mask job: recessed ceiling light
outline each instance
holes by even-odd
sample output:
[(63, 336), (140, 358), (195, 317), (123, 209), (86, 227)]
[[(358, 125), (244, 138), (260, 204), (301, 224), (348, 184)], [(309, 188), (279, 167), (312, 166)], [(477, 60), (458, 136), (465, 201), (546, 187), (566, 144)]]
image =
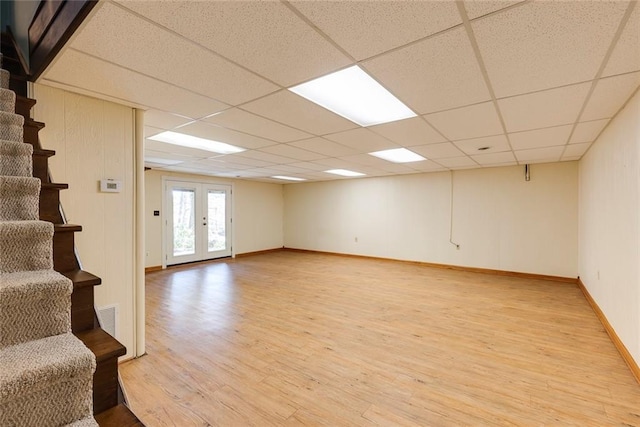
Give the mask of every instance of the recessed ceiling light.
[(289, 90), (315, 103), (364, 127), (415, 117), (415, 113), (365, 72), (357, 65), (324, 76), (291, 88)]
[(283, 180), (296, 181), (305, 181), (306, 179), (296, 177), (282, 176), (272, 176), (271, 178), (279, 179)]
[(393, 149), (385, 150), (369, 153), (371, 155), (391, 162), (398, 163), (405, 163), (412, 162), (428, 160), (426, 158), (405, 148), (399, 148), (397, 149)]
[(342, 169), (334, 169), (332, 170), (328, 170), (324, 172), (328, 173), (343, 176), (349, 177), (353, 177), (364, 176), (365, 174), (348, 170)]
[(190, 148), (199, 149), (221, 154), (230, 154), (245, 151), (245, 149), (221, 142), (197, 137), (185, 134), (170, 131), (166, 131), (148, 138), (149, 139)]
[(184, 162), (181, 160), (173, 160), (161, 158), (153, 157), (145, 157), (144, 159), (145, 163), (150, 163), (168, 165), (174, 165)]

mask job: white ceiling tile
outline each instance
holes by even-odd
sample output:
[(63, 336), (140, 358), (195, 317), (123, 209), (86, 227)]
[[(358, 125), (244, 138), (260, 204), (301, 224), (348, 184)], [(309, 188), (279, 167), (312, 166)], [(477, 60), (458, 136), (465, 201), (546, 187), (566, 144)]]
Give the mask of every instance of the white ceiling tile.
[(286, 157), (300, 161), (310, 161), (324, 158), (327, 156), (313, 152), (289, 145), (285, 144), (280, 144), (272, 146), (263, 148), (259, 151)]
[(308, 173), (311, 171), (310, 170), (306, 168), (302, 168), (289, 164), (287, 165), (277, 165), (272, 167), (272, 169), (276, 169), (282, 172), (289, 174), (303, 175)]
[(254, 168), (257, 167), (265, 167), (272, 166), (274, 163), (268, 161), (239, 156), (240, 155), (235, 154), (231, 154), (218, 157), (210, 160), (218, 162), (217, 164), (220, 164), (220, 162), (238, 165), (249, 166)]
[(448, 138), (452, 140), (468, 139), (500, 134), (503, 130), (493, 103), (491, 102), (474, 105), (424, 116), (431, 124)]
[(65, 84), (84, 89), (96, 94), (96, 96), (105, 95), (132, 103), (191, 117), (199, 117), (226, 109), (227, 105), (206, 97), (151, 78), (95, 58), (74, 50), (67, 50), (53, 65), (46, 73), (45, 78), (54, 82)]
[(324, 155), (328, 157), (339, 157), (357, 154), (358, 151), (340, 144), (328, 140), (324, 138), (318, 137), (291, 143), (289, 145)]
[(259, 160), (271, 163), (276, 165), (281, 164), (287, 164), (292, 163), (297, 161), (297, 160), (286, 157), (273, 154), (269, 153), (259, 150), (250, 150), (235, 154), (235, 156), (242, 157)]
[(558, 2), (542, 1), (533, 2), (472, 22), (473, 29), (493, 87), (498, 98), (561, 86), (594, 79), (627, 7), (627, 2), (583, 1)]
[(622, 33), (604, 70), (603, 76), (608, 76), (640, 70), (640, 7), (636, 4), (635, 8), (630, 17)]
[(440, 159), (436, 162), (447, 168), (454, 169), (477, 168), (478, 164), (468, 156), (463, 156), (459, 157)]
[(368, 129), (383, 136), (392, 141), (400, 145), (407, 147), (415, 145), (421, 145), (442, 142), (447, 140), (420, 117), (415, 118), (407, 119), (370, 127)]
[(534, 130), (514, 133), (510, 133), (509, 136), (513, 150), (521, 150), (563, 145), (567, 143), (573, 125), (563, 125), (565, 126), (560, 126)]
[(589, 90), (591, 83), (585, 83), (576, 85), (518, 96), (502, 99), (498, 101), (508, 132), (513, 132), (570, 124), (575, 122)]
[(599, 80), (591, 97), (580, 119), (582, 121), (588, 121), (597, 119), (612, 118), (618, 111), (630, 97), (633, 92), (640, 84), (640, 72), (639, 72), (624, 75), (604, 78)]
[(268, 146), (273, 145), (273, 141), (268, 140), (251, 135), (220, 127), (202, 121), (198, 121), (175, 129), (174, 132), (183, 133), (198, 137), (226, 143), (248, 149), (255, 149)]
[[(466, 154), (472, 155), (485, 154), (508, 151), (512, 150), (510, 149), (509, 142), (504, 134), (500, 135), (456, 141), (453, 143)], [(480, 148), (484, 148), (489, 147), (488, 149), (479, 151)]]
[(591, 141), (586, 143), (570, 144), (566, 148), (562, 158), (564, 160), (571, 158), (572, 159), (576, 157), (581, 157), (588, 149), (591, 145)]
[(243, 109), (259, 115), (290, 126), (310, 133), (316, 135), (322, 135), (341, 131), (358, 127), (358, 125), (338, 115), (287, 90), (284, 90), (242, 106)]
[[(325, 2), (321, 1), (293, 1), (292, 4), (322, 31), (359, 61), (457, 25), (462, 23), (455, 2), (410, 1), (397, 2), (387, 1)], [(384, 31), (372, 31), (372, 29), (384, 29)]]
[(216, 125), (273, 140), (279, 142), (287, 142), (299, 140), (311, 137), (308, 133), (286, 126), (242, 110), (237, 108), (233, 108), (203, 119), (205, 121)]
[(144, 114), (144, 121), (145, 125), (151, 126), (163, 130), (172, 129), (178, 126), (180, 126), (193, 121), (194, 119), (169, 113), (161, 111), (155, 110), (147, 110)]
[(551, 162), (555, 162), (559, 161), (565, 147), (563, 146), (557, 146), (555, 147), (550, 147), (533, 149), (525, 150), (515, 151), (516, 159), (521, 163), (532, 163)]
[(410, 150), (423, 156), (429, 159), (435, 159), (435, 160), (443, 158), (459, 157), (464, 155), (464, 153), (458, 149), (455, 145), (449, 142), (443, 142), (445, 143), (429, 144), (430, 145), (415, 146), (411, 147)]
[(144, 134), (145, 138), (156, 135), (165, 131), (165, 129), (163, 129), (145, 125), (144, 128)]
[(442, 171), (447, 170), (447, 168), (435, 162), (428, 160), (425, 161), (415, 162), (408, 164), (406, 164), (414, 170), (418, 172), (431, 172)]
[(491, 99), (479, 67), (473, 49), (463, 28), (459, 28), (364, 62), (364, 67), (388, 89), (416, 112), (423, 114), (480, 102)]
[[(112, 3), (105, 3), (73, 41), (72, 47), (117, 64), (229, 104), (235, 105), (277, 91), (279, 87), (258, 76), (163, 28), (149, 22)], [(167, 60), (167, 52), (171, 52), (171, 60)]]
[(494, 0), (496, 1), (488, 0), (465, 0), (464, 3), (469, 19), (474, 19), (502, 9), (518, 3), (522, 2), (522, 0)]
[(311, 162), (298, 162), (296, 163), (292, 163), (288, 165), (290, 166), (317, 172), (327, 170), (327, 165)]
[(126, 1), (125, 6), (234, 61), (283, 86), (287, 86), (320, 76), (349, 64), (350, 60), (310, 26), (301, 19), (283, 3), (267, 1), (260, 2), (226, 1), (196, 2), (164, 2), (160, 8), (156, 2)]
[(571, 138), (570, 143), (573, 144), (578, 143), (591, 142), (595, 140), (605, 126), (609, 121), (609, 119), (602, 119), (598, 120), (578, 123)]
[(513, 152), (509, 151), (505, 152), (484, 154), (480, 154), (471, 156), (477, 163), (483, 166), (493, 166), (503, 164), (511, 164), (516, 162)]
[(349, 147), (360, 153), (366, 153), (388, 149), (399, 148), (398, 145), (365, 128), (359, 128), (325, 136), (325, 138)]

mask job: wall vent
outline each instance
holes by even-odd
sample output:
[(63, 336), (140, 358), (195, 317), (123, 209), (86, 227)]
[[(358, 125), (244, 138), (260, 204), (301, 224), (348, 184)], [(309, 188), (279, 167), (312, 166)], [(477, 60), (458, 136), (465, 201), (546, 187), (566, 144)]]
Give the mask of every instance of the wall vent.
[(117, 305), (113, 304), (115, 305), (106, 306), (99, 308), (97, 312), (98, 318), (102, 329), (114, 337), (116, 337), (118, 328), (117, 327), (118, 309)]

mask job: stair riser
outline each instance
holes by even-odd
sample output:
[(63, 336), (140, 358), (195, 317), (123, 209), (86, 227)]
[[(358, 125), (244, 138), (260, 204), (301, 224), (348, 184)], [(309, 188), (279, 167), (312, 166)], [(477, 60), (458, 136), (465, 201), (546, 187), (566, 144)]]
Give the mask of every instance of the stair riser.
[(59, 207), (59, 189), (45, 187), (41, 191), (41, 195), (39, 203), (39, 210), (40, 220), (47, 221), (57, 224), (62, 223), (62, 219)]
[(15, 113), (20, 115), (27, 119), (31, 118), (31, 111), (32, 107), (36, 104), (36, 101), (32, 99), (24, 97), (17, 97), (15, 107)]
[(4, 70), (0, 70), (0, 88), (1, 88), (5, 89), (9, 87), (10, 75), (9, 71)]
[(74, 290), (71, 299), (72, 314), (71, 317), (72, 331), (76, 333), (88, 330), (94, 328), (94, 288), (92, 286)]
[(118, 374), (117, 356), (98, 363), (94, 376), (93, 405), (94, 414), (98, 414), (118, 404), (117, 398)]
[(10, 404), (0, 405), (0, 426), (39, 427), (46, 425), (64, 425), (91, 414), (91, 397), (92, 385), (91, 376), (87, 375), (88, 379), (80, 378), (71, 378), (64, 380), (26, 396), (14, 398)]
[(0, 177), (0, 198), (2, 201), (0, 208), (0, 221), (25, 221), (38, 219), (40, 187), (40, 182), (38, 179), (23, 177)]
[(0, 89), (0, 111), (8, 112), (11, 113), (15, 113), (15, 108), (16, 98), (14, 92), (7, 89)]
[(36, 148), (41, 148), (38, 134), (41, 128), (41, 127), (34, 125), (30, 120), (25, 123), (23, 134), (23, 141), (32, 145)]
[(23, 142), (24, 136), (24, 131), (22, 126), (12, 125), (5, 125), (4, 123), (0, 123), (0, 139), (9, 141), (18, 142)]
[(59, 272), (65, 272), (77, 269), (79, 269), (79, 267), (75, 257), (74, 246), (74, 233), (68, 232), (56, 232), (53, 239), (53, 269)]
[(0, 176), (23, 176), (27, 177), (32, 175), (32, 164), (30, 155), (14, 155), (2, 154), (0, 151)]
[(0, 295), (0, 348), (69, 332), (70, 328), (70, 313), (71, 307), (70, 296), (72, 289), (72, 283), (67, 279), (63, 277), (50, 282), (22, 284), (3, 291)]
[(33, 155), (32, 162), (32, 173), (34, 177), (39, 178), (43, 182), (49, 182), (48, 173), (48, 156), (40, 155)]
[(42, 222), (30, 221), (22, 223), (0, 223), (0, 273), (9, 273), (19, 271), (30, 271), (51, 269), (53, 265), (52, 260), (52, 240), (53, 228), (52, 224)]

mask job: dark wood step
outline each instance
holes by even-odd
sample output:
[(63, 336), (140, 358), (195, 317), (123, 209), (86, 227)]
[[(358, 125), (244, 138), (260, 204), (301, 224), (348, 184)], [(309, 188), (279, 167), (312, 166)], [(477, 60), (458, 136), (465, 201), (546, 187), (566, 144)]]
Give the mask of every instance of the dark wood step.
[(72, 332), (77, 333), (89, 330), (93, 328), (95, 324), (94, 320), (95, 316), (94, 305), (94, 287), (101, 284), (100, 278), (88, 272), (81, 270), (76, 270), (62, 273), (73, 282), (73, 287), (71, 311)]
[(41, 187), (39, 209), (40, 220), (47, 221), (54, 223), (62, 223), (62, 216), (60, 212), (60, 197), (59, 192), (62, 190), (68, 189), (68, 184), (42, 182)]
[(75, 256), (74, 237), (74, 233), (82, 231), (82, 227), (78, 225), (68, 224), (55, 224), (54, 227), (53, 252), (54, 264), (54, 270), (62, 273), (77, 270), (79, 269), (79, 265)]
[(40, 179), (44, 183), (50, 182), (48, 171), (48, 159), (56, 154), (54, 150), (50, 150), (34, 149), (32, 157), (33, 161), (33, 176)]
[(95, 355), (97, 365), (93, 381), (93, 398), (94, 414), (98, 414), (111, 408), (118, 405), (118, 357), (126, 354), (126, 348), (113, 337), (100, 328), (96, 328), (75, 334)]
[(97, 415), (95, 418), (100, 427), (139, 427), (144, 425), (131, 411), (126, 405), (122, 403), (114, 407)]
[(15, 113), (21, 115), (27, 119), (31, 118), (31, 110), (36, 103), (35, 99), (28, 98), (23, 96), (17, 95), (16, 100)]
[(35, 121), (31, 119), (25, 119), (24, 126), (24, 142), (33, 145), (37, 150), (42, 148), (40, 144), (38, 135), (39, 131), (45, 127), (45, 123)]

